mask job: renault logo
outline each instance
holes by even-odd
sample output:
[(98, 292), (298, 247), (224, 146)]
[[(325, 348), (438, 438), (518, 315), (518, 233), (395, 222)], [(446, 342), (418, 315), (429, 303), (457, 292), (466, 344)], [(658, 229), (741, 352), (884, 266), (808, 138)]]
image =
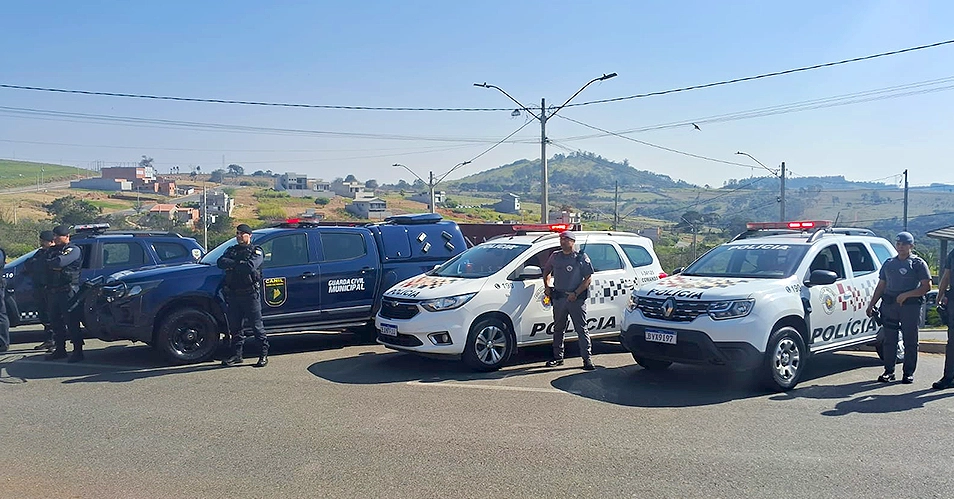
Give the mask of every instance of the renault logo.
[(666, 318), (670, 318), (673, 313), (675, 309), (675, 298), (671, 297), (663, 301), (662, 308), (663, 316)]

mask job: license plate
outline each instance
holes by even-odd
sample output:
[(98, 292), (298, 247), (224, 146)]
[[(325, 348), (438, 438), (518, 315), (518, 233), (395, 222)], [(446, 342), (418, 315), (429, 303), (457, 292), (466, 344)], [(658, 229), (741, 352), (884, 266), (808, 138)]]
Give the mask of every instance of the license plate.
[(380, 328), (380, 334), (389, 336), (396, 337), (398, 336), (398, 329), (396, 325), (386, 324), (381, 323)]
[(653, 329), (645, 329), (645, 339), (648, 341), (670, 344), (677, 344), (677, 332), (672, 331)]

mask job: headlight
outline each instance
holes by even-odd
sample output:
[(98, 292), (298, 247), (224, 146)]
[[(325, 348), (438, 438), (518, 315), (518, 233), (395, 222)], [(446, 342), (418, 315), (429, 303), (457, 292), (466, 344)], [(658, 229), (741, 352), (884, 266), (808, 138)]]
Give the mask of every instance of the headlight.
[(747, 316), (753, 310), (755, 299), (744, 299), (742, 300), (736, 300), (713, 302), (708, 308), (708, 313), (713, 320), (720, 320), (736, 318)]
[(627, 312), (633, 312), (638, 307), (639, 299), (636, 291), (633, 291), (630, 296), (626, 308)]
[(429, 300), (420, 302), (420, 305), (429, 311), (433, 312), (456, 309), (462, 306), (477, 294), (475, 293), (466, 294)]
[(155, 288), (163, 282), (160, 280), (137, 283), (130, 285), (124, 282), (119, 282), (115, 284), (109, 285), (103, 287), (103, 293), (107, 301), (115, 301), (124, 298), (132, 298), (138, 296)]

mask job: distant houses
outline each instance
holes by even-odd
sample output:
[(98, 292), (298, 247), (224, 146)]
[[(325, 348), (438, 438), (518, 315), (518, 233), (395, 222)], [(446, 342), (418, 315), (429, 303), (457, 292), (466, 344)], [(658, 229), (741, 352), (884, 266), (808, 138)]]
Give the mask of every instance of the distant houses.
[(521, 209), (519, 196), (511, 193), (505, 193), (499, 202), (493, 205), (494, 210), (498, 212), (505, 213), (516, 214), (520, 213), (520, 209)]
[(362, 199), (356, 200), (349, 204), (345, 207), (346, 211), (354, 215), (359, 218), (375, 220), (383, 219), (392, 216), (391, 212), (387, 211), (387, 205), (386, 201), (375, 197), (368, 199)]
[(331, 198), (335, 196), (335, 192), (332, 188), (332, 184), (319, 179), (309, 178), (306, 175), (289, 172), (276, 177), (274, 188), (277, 191), (285, 192), (293, 197), (306, 197), (304, 196)]

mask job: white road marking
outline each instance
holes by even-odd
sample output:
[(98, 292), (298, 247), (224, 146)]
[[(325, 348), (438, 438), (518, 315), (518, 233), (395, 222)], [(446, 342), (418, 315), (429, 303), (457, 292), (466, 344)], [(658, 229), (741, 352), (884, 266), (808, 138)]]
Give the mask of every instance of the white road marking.
[(414, 386), (439, 387), (480, 389), (504, 391), (530, 392), (547, 393), (553, 393), (568, 394), (569, 392), (552, 388), (522, 387), (499, 385), (492, 385), (452, 382), (431, 382), (409, 381), (405, 384)]

